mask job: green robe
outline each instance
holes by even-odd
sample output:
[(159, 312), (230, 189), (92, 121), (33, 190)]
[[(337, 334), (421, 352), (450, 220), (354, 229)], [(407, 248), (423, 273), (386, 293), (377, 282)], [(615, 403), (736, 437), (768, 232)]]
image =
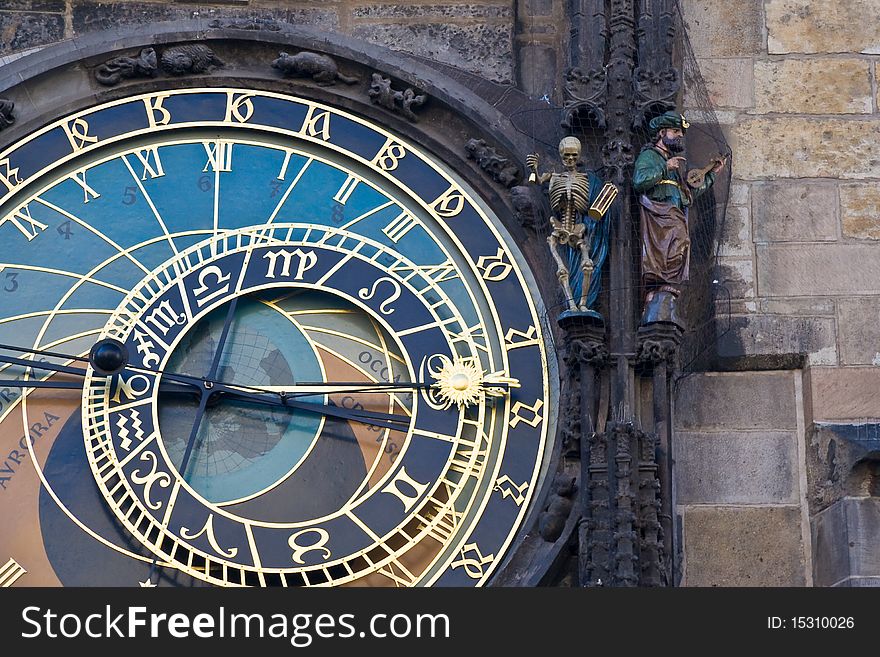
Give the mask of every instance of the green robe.
[(650, 285), (679, 285), (689, 280), (690, 241), (687, 209), (694, 199), (711, 187), (714, 182), (714, 174), (708, 172), (700, 188), (691, 188), (685, 183), (685, 171), (667, 170), (666, 166), (667, 156), (652, 146), (642, 151), (636, 161), (633, 176), (633, 189), (639, 194), (642, 238), (641, 261), (643, 281)]

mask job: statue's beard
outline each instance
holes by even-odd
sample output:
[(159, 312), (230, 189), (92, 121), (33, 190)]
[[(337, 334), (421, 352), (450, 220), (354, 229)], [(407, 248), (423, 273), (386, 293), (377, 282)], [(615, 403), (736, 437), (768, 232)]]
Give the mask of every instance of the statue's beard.
[(672, 153), (681, 153), (684, 149), (684, 142), (682, 137), (672, 138), (667, 137), (663, 135), (662, 140), (663, 145)]

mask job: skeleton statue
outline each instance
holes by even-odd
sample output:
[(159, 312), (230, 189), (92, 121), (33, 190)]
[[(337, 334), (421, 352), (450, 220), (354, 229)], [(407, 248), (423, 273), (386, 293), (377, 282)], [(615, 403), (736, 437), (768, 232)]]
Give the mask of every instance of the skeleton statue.
[[(552, 232), (547, 241), (557, 266), (557, 276), (565, 294), (570, 311), (594, 313), (589, 307), (594, 304), (598, 293), (598, 280), (593, 280), (594, 271), (602, 266), (607, 253), (609, 229), (606, 221), (602, 221), (618, 194), (617, 188), (611, 183), (603, 184), (596, 176), (576, 170), (581, 152), (581, 142), (575, 137), (564, 137), (559, 144), (559, 151), (565, 170), (560, 173), (538, 173), (538, 154), (527, 155), (526, 164), (531, 172), (529, 181), (542, 185), (549, 181), (548, 194), (553, 215), (550, 219)], [(567, 263), (560, 250), (567, 256)]]

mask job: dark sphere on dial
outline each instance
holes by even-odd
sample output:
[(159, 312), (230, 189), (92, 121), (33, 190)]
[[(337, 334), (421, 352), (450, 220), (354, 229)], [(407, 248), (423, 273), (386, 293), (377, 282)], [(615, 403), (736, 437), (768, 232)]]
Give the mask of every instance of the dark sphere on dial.
[(89, 359), (91, 364), (96, 371), (103, 375), (111, 375), (119, 372), (127, 365), (128, 359), (128, 354), (124, 345), (116, 340), (106, 339), (95, 344), (90, 353)]

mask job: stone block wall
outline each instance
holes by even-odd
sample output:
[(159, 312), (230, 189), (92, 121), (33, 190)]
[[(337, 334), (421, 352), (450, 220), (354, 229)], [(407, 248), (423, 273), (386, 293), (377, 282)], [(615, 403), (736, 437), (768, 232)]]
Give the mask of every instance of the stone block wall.
[[(513, 83), (515, 75), (514, 51), (514, 0), (411, 0), (407, 3), (360, 0), (215, 0), (211, 2), (195, 0), (1, 0), (0, 5), (0, 65), (14, 54), (66, 38), (73, 38), (99, 30), (111, 31), (117, 28), (184, 19), (197, 19), (209, 24), (214, 20), (267, 21), (274, 20), (337, 32), (460, 68), (497, 83)], [(546, 32), (563, 0), (528, 0), (527, 4), (537, 17), (538, 31)]]
[(744, 0), (730, 4), (709, 0), (682, 0), (685, 23), (710, 96), (733, 150), (732, 181), (719, 273), (732, 295), (730, 328), (719, 337), (719, 355), (729, 357), (801, 352), (809, 355), (817, 421), (880, 419), (880, 238), (880, 112), (878, 108), (878, 70), (880, 66), (880, 31), (875, 0)]
[(718, 372), (691, 374), (680, 381), (675, 412), (676, 422), (673, 442), (675, 510), (680, 539), (681, 584), (687, 586), (802, 586), (812, 584), (810, 526), (806, 492), (805, 429), (809, 411), (805, 400), (802, 370), (754, 372)]

